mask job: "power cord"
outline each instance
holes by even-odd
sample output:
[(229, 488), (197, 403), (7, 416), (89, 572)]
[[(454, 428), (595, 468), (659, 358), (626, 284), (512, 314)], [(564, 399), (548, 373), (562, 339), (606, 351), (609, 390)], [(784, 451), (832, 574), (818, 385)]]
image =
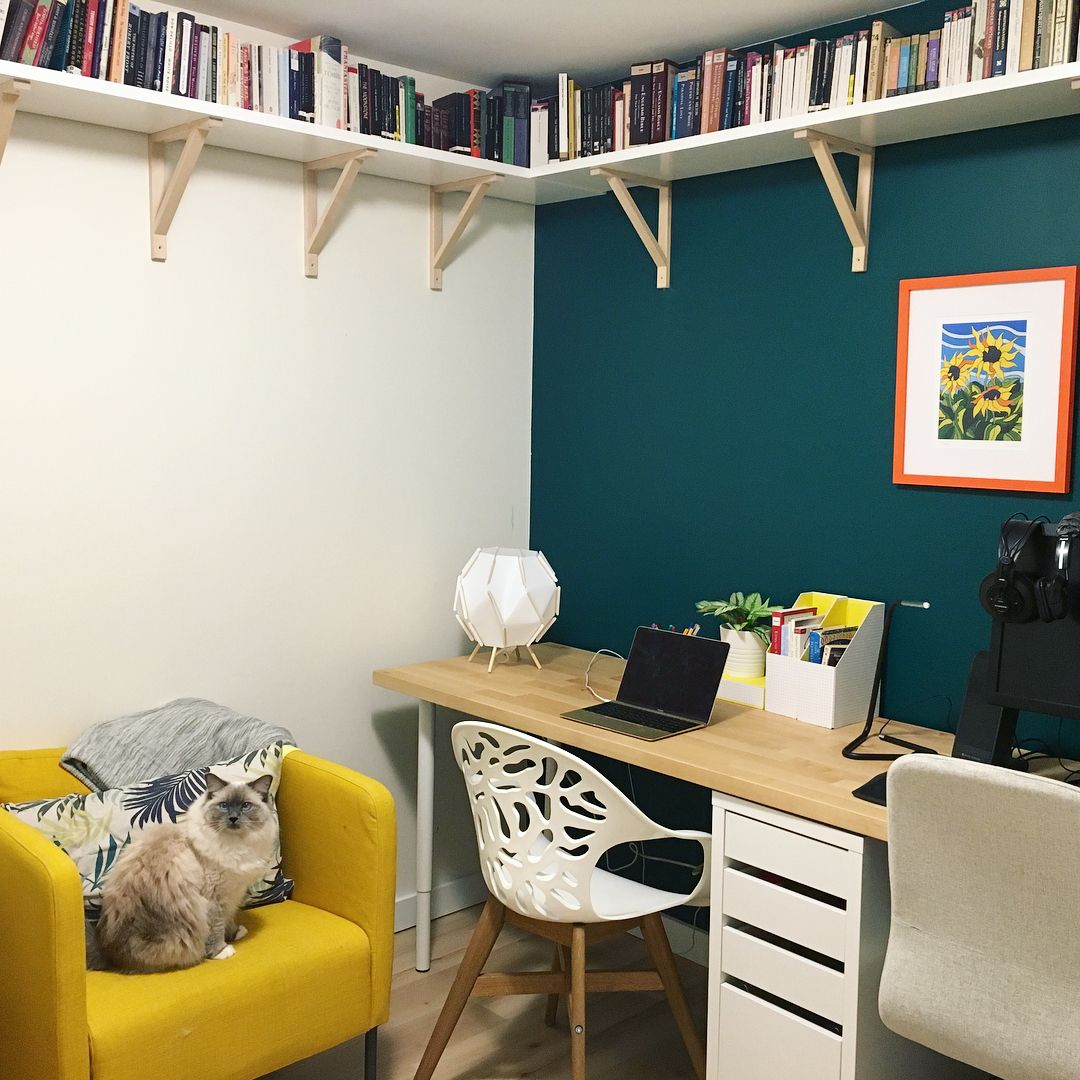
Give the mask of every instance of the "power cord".
[(611, 701), (611, 699), (603, 697), (594, 690), (590, 683), (590, 674), (595, 661), (602, 655), (609, 655), (621, 660), (625, 660), (625, 658), (613, 650), (605, 649), (600, 649), (595, 652), (586, 667), (584, 679), (585, 688), (598, 702), (607, 703)]

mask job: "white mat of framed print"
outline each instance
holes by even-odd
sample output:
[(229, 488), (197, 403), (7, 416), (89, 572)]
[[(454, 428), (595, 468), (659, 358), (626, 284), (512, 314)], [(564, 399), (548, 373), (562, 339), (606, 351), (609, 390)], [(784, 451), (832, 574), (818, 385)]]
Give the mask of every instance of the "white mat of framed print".
[(900, 286), (893, 479), (894, 483), (1063, 493), (1069, 490), (1080, 268), (1074, 266), (950, 277), (902, 280)]

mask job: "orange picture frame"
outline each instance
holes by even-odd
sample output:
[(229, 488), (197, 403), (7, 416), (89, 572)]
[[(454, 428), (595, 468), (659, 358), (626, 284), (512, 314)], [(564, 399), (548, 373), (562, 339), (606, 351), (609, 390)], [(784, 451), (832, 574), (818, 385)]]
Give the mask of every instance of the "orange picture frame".
[[(894, 484), (1053, 493), (1066, 493), (1070, 491), (1078, 319), (1080, 308), (1080, 266), (1060, 267), (902, 280), (899, 284), (899, 304), (893, 474)], [(1064, 295), (1061, 330), (1059, 379), (1052, 477), (1041, 479), (1007, 476), (968, 476), (930, 473), (926, 470), (909, 472), (906, 453), (907, 449), (909, 370), (912, 295), (920, 291), (1048, 282), (1063, 281)]]

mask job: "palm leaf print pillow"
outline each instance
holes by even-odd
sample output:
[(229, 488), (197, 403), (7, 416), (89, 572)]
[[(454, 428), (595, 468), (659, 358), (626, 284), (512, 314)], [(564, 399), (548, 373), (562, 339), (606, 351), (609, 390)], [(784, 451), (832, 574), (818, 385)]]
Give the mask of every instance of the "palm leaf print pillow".
[[(281, 762), (295, 747), (280, 741), (229, 761), (177, 775), (164, 776), (123, 788), (20, 803), (1, 804), (3, 809), (40, 831), (74, 860), (80, 874), (85, 905), (89, 914), (96, 914), (105, 879), (123, 848), (145, 826), (179, 819), (204, 793), (209, 771), (230, 783), (246, 783), (268, 773), (273, 777), (270, 790), (271, 807), (276, 815), (274, 800), (280, 785)], [(250, 889), (244, 907), (256, 907), (288, 900), (294, 884), (282, 874), (280, 846), (275, 853), (275, 866)]]

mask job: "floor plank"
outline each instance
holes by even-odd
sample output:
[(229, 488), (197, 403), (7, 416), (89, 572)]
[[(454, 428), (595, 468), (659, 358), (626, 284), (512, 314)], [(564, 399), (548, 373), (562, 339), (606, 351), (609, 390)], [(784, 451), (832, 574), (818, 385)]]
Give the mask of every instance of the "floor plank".
[[(435, 1080), (564, 1080), (569, 1074), (569, 1037), (564, 1000), (560, 1005), (558, 1024), (552, 1029), (544, 1025), (544, 996), (518, 996), (470, 1000), (435, 1074)], [(664, 996), (656, 993), (590, 994), (587, 1003), (587, 1055), (589, 1080), (690, 1080), (693, 1071)], [(413, 967), (415, 935), (411, 929), (396, 934), (391, 1018), (379, 1035), (379, 1080), (411, 1080), (479, 914), (479, 906), (434, 921), (431, 971), (420, 974)], [(363, 1039), (273, 1074), (263, 1080), (362, 1080)], [(486, 970), (550, 970), (550, 945), (510, 925), (503, 930)], [(591, 947), (588, 958), (590, 968), (643, 968), (649, 965), (643, 941), (630, 935), (620, 935)], [(679, 970), (698, 1029), (704, 1034), (707, 971), (698, 965), (679, 958)]]

